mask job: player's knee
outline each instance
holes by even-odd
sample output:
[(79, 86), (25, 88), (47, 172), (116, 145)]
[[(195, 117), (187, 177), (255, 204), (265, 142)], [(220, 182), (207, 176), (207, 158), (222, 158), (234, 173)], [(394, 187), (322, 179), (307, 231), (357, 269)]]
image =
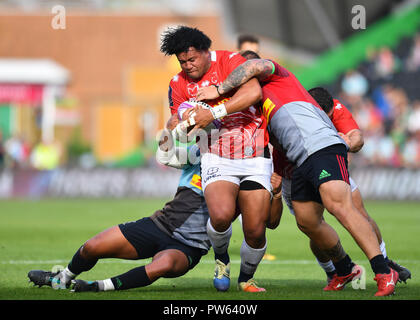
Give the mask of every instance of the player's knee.
[(265, 227), (263, 226), (259, 227), (259, 226), (254, 227), (256, 228), (252, 228), (245, 230), (244, 231), (244, 235), (246, 242), (250, 245), (255, 248), (264, 246), (266, 240), (265, 239)]
[(98, 242), (92, 239), (84, 243), (85, 244), (81, 247), (80, 252), (81, 256), (85, 259), (94, 259), (99, 257), (99, 246)]
[(217, 231), (221, 232), (229, 228), (232, 219), (228, 217), (232, 217), (232, 212), (227, 210), (228, 209), (220, 209), (213, 211), (211, 215), (211, 221), (213, 228)]
[(180, 263), (175, 259), (171, 256), (163, 256), (163, 257), (159, 259), (158, 264), (159, 262), (159, 267), (157, 268), (159, 271), (160, 277), (165, 277), (169, 278), (174, 277), (178, 277), (182, 275), (186, 272), (186, 269), (182, 263)]

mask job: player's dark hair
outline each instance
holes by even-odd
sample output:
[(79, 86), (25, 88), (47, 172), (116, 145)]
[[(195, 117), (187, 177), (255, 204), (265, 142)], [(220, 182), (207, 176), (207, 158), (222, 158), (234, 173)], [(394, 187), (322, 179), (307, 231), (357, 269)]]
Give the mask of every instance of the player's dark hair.
[(212, 42), (210, 38), (197, 28), (193, 28), (185, 26), (178, 26), (174, 28), (170, 28), (164, 32), (163, 31), (162, 37), (160, 51), (166, 55), (170, 55), (177, 54), (188, 51), (190, 47), (193, 47), (197, 50), (208, 50), (210, 47)]
[(244, 51), (240, 53), (244, 58), (248, 60), (253, 59), (261, 59), (259, 55), (253, 51), (249, 50), (245, 50), (247, 51)]
[(241, 45), (246, 42), (256, 43), (259, 44), (259, 39), (256, 37), (252, 35), (246, 34), (242, 35), (241, 34), (238, 38), (237, 44), (237, 48), (240, 49)]
[(334, 105), (333, 98), (329, 92), (324, 88), (320, 87), (316, 87), (314, 88), (313, 88), (308, 91), (310, 94), (327, 114), (331, 111)]

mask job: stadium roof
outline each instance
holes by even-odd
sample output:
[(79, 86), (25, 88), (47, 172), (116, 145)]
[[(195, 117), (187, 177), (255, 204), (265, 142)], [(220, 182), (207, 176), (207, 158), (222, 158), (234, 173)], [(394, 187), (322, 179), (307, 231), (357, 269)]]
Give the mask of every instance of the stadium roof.
[(19, 59), (13, 58), (7, 59), (0, 59), (0, 83), (20, 83), (41, 84), (64, 85), (69, 81), (70, 77), (69, 71), (54, 61), (49, 59)]

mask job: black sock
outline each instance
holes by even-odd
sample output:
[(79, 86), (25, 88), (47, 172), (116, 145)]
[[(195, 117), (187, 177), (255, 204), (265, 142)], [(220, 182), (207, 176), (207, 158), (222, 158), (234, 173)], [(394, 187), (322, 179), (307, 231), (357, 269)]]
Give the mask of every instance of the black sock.
[(380, 254), (371, 259), (370, 262), (372, 269), (375, 274), (388, 274), (390, 271), (390, 269), (386, 263), (386, 262), (383, 255), (381, 254)]
[(253, 277), (253, 274), (249, 274), (245, 273), (241, 270), (238, 278), (238, 283), (242, 282), (246, 282)]
[(133, 269), (125, 273), (115, 277), (112, 277), (111, 280), (116, 290), (124, 290), (128, 289), (141, 287), (146, 286), (153, 282), (148, 278), (145, 268), (145, 266), (141, 266)]
[(229, 263), (230, 259), (229, 254), (226, 252), (222, 254), (216, 254), (215, 252), (215, 259), (219, 260), (225, 264), (226, 266)]
[(338, 276), (345, 276), (351, 273), (354, 266), (354, 263), (353, 263), (348, 255), (345, 256), (345, 257), (337, 262), (333, 262), (334, 265)]
[(81, 248), (80, 247), (74, 255), (71, 261), (68, 266), (68, 269), (73, 273), (77, 275), (83, 272), (88, 271), (94, 267), (98, 260), (99, 259), (92, 260), (88, 260), (82, 257), (80, 253)]

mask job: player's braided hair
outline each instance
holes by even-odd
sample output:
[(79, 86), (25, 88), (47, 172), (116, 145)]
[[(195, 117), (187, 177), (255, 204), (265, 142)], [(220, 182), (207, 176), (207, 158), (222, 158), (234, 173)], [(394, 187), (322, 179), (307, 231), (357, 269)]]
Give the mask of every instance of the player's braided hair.
[(334, 105), (333, 99), (331, 95), (325, 88), (320, 87), (317, 87), (313, 88), (308, 91), (313, 98), (314, 98), (324, 111), (324, 112), (328, 114), (332, 109)]
[(163, 33), (162, 35), (160, 51), (166, 55), (170, 55), (177, 54), (182, 52), (186, 52), (190, 47), (194, 47), (197, 50), (208, 50), (210, 47), (212, 42), (208, 36), (198, 29), (185, 26), (179, 26), (174, 28), (170, 28)]

